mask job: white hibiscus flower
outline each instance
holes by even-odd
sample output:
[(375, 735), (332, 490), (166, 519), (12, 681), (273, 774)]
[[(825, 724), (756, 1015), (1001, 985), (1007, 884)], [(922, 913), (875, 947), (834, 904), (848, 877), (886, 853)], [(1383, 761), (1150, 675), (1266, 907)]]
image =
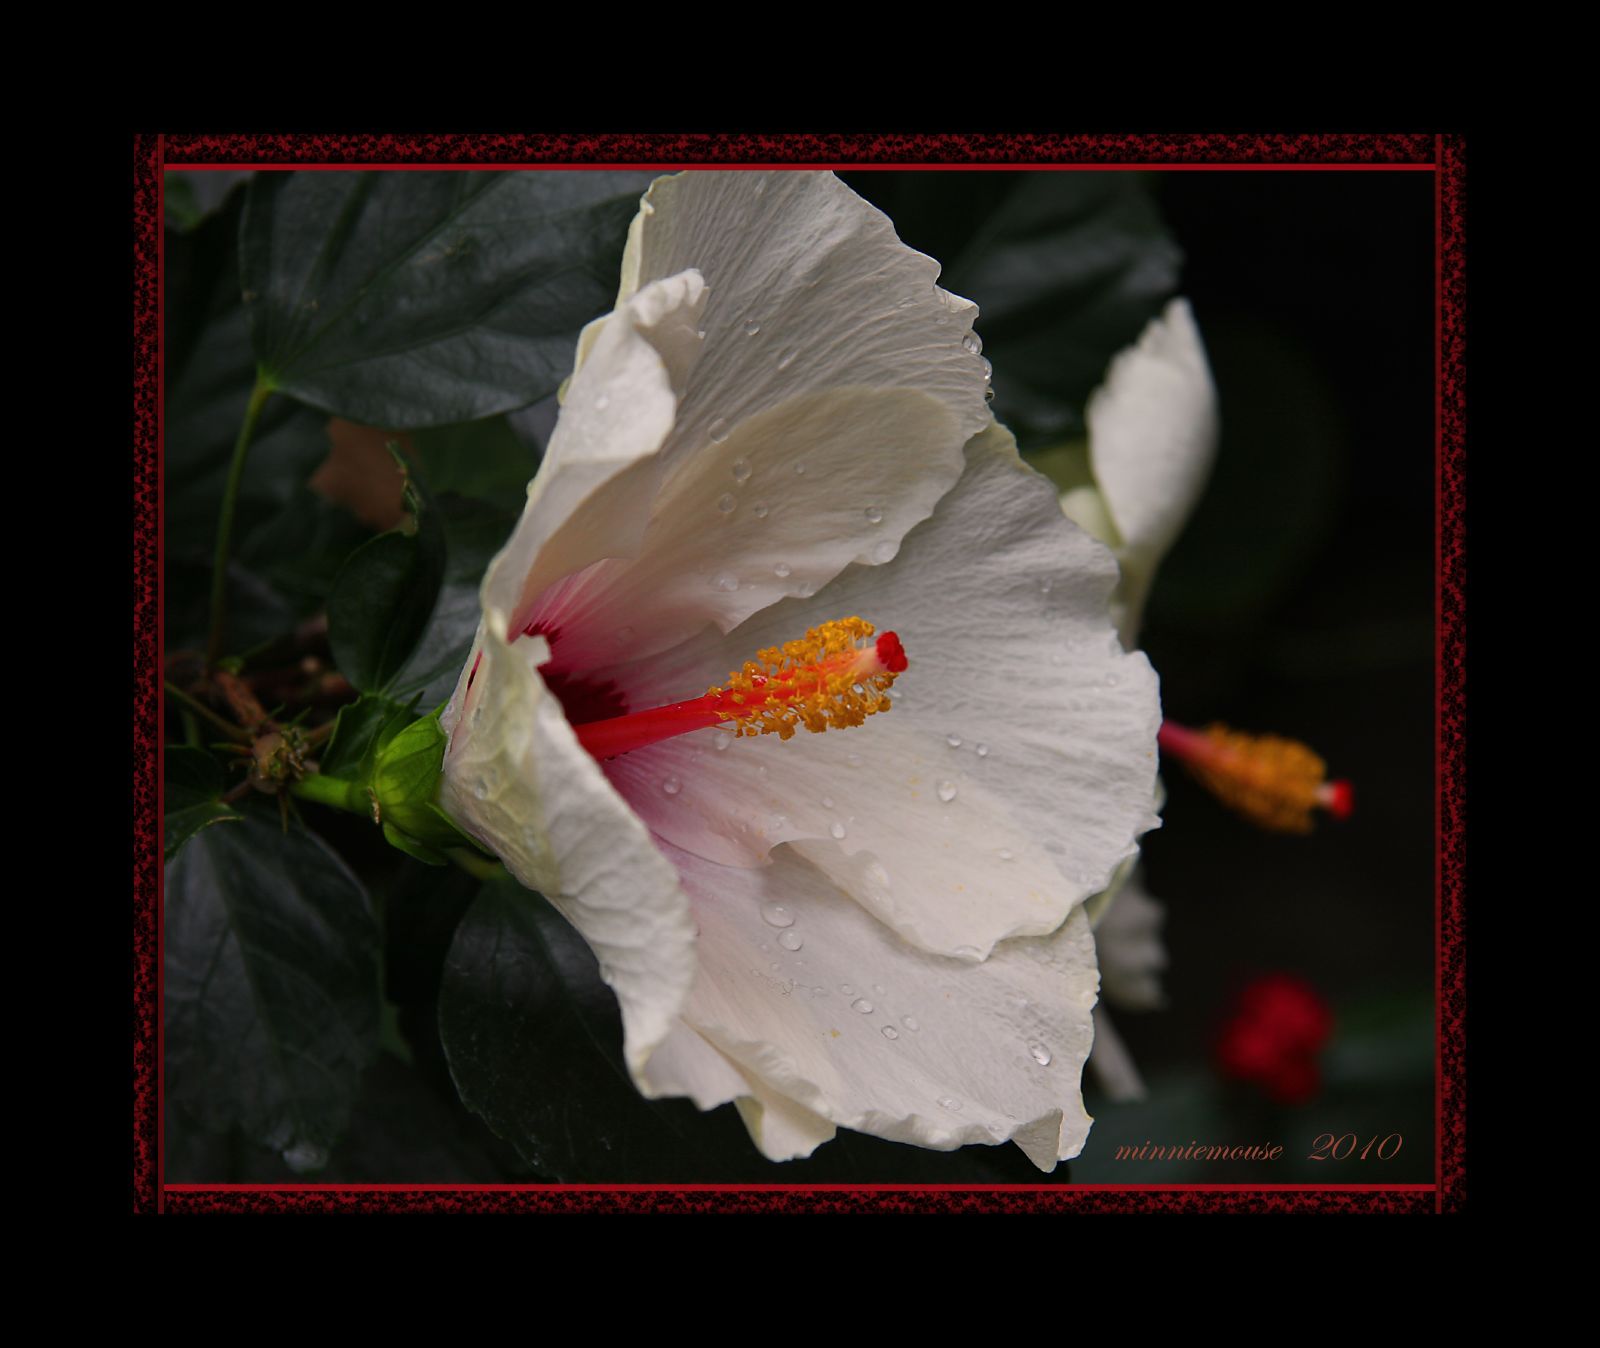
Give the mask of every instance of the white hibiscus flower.
[(545, 893), (587, 939), (622, 1007), (627, 1065), (644, 1094), (691, 1097), (703, 1109), (735, 1100), (757, 1146), (773, 1160), (807, 1155), (841, 1126), (937, 1149), (1012, 1139), (1044, 1170), (1080, 1151), (1089, 1126), (1079, 1089), (1099, 980), (1083, 900), (1105, 887), (1151, 826), (1159, 710), (1155, 677), (1141, 654), (1124, 652), (1107, 613), (1117, 568), (1105, 549), (1064, 517), (1050, 484), (1020, 463), (1011, 436), (988, 417), (971, 304), (937, 288), (937, 263), (900, 245), (888, 220), (827, 173), (690, 173), (656, 182), (631, 230), (616, 311), (586, 330), (558, 424), (517, 531), (485, 575), (480, 636), (442, 721), (451, 736), (440, 803), (524, 883)]

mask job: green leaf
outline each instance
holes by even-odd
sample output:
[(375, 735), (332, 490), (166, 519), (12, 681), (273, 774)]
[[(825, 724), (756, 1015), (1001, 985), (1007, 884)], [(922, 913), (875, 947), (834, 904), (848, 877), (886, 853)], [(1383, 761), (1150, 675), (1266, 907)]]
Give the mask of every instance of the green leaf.
[(416, 717), (407, 707), (390, 699), (365, 693), (357, 701), (341, 707), (335, 721), (335, 728), (326, 750), (319, 760), (321, 771), (328, 776), (366, 783), (371, 780), (379, 748), (390, 740)]
[(256, 1142), (284, 1154), (296, 1167), (314, 1169), (345, 1128), (364, 1070), (377, 1054), (379, 1041), (378, 931), (368, 898), (359, 881), (324, 842), (295, 824), (285, 833), (274, 811), (252, 810), (234, 827), (205, 830), (167, 868), (165, 892), (165, 1067), (168, 1098), (210, 1131), (239, 1127)]
[[(239, 196), (228, 209), (204, 222), (193, 234), (170, 240), (167, 324), (169, 381), (164, 436), (164, 526), (168, 646), (193, 646), (204, 641), (218, 517), (234, 445), (254, 381), (254, 358), (238, 282)], [(372, 535), (350, 513), (312, 492), (305, 484), (330, 451), (323, 415), (276, 395), (266, 405), (241, 481), (235, 519), (235, 552), (229, 575), (229, 643), (235, 650), (248, 650), (288, 631), (326, 601), (337, 569), (352, 549)]]
[(198, 170), (169, 170), (164, 175), (164, 207), (167, 226), (182, 232), (192, 232), (210, 216), (222, 209), (235, 189), (252, 176), (252, 171)]
[(241, 237), (243, 285), (253, 313), (254, 346), (262, 370), (274, 386), (329, 411), (372, 426), (412, 428), (476, 420), (525, 405), (551, 392), (570, 371), (578, 330), (613, 303), (626, 231), (650, 174), (602, 172), (373, 173), (301, 172), (258, 175), (250, 186)]
[(976, 327), (994, 367), (995, 416), (1014, 431), (1025, 450), (1083, 433), (1083, 407), (1115, 354), (1131, 343), (1176, 289), (1181, 255), (1162, 224), (1144, 175), (1121, 172), (847, 174), (847, 181), (890, 215), (902, 240), (942, 262), (941, 287), (977, 302), (981, 312)]
[(439, 504), (447, 546), (444, 580), (426, 626), (390, 691), (394, 696), (417, 700), (422, 707), (435, 706), (451, 696), (470, 651), (481, 617), (479, 591), (488, 562), (504, 546), (516, 523), (516, 513), (505, 513), (482, 502), (446, 497)]
[(424, 633), (443, 582), (447, 547), (442, 525), (431, 501), (419, 500), (416, 492), (407, 490), (416, 527), (412, 531), (394, 530), (379, 536), (355, 551), (341, 569), (329, 602), (329, 638), (337, 668), (360, 690), (370, 692), (388, 692)]
[(435, 496), (451, 493), (485, 502), (514, 519), (522, 511), (528, 485), (539, 465), (539, 451), (524, 441), (504, 416), (463, 424), (416, 431), (410, 437), (422, 475)]
[(226, 784), (222, 768), (212, 755), (190, 747), (170, 746), (165, 749), (164, 806), (164, 856), (170, 860), (187, 841), (203, 829), (220, 822), (238, 821), (242, 817), (238, 811), (219, 800)]

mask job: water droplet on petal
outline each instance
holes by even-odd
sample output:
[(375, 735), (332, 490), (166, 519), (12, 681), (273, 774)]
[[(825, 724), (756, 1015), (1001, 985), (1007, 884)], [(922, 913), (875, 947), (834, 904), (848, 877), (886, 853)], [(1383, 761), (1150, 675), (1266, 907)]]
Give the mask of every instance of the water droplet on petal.
[(756, 502), (752, 508), (755, 516), (759, 519), (766, 518), (769, 512), (769, 507), (763, 502)]
[(994, 401), (996, 395), (992, 386), (985, 385), (984, 394), (984, 399), (986, 403)]
[(992, 363), (986, 358), (980, 358), (980, 363), (982, 367), (985, 381), (988, 382), (992, 377)]
[(636, 634), (634, 627), (625, 625), (617, 629), (615, 636), (615, 640), (618, 645), (626, 645), (631, 642)]
[(487, 784), (484, 780), (480, 779), (475, 781), (472, 788), (474, 797), (479, 800), (486, 800), (489, 794)]
[(1030, 1053), (1036, 1063), (1042, 1066), (1048, 1066), (1052, 1060), (1052, 1056), (1049, 1050), (1040, 1044), (1035, 1044), (1030, 1047)]
[(952, 1112), (959, 1112), (963, 1107), (963, 1102), (957, 1098), (952, 1096), (944, 1096), (939, 1098), (938, 1102), (941, 1107)]
[(967, 351), (973, 354), (981, 354), (983, 347), (983, 343), (976, 333), (967, 333), (962, 340), (962, 345)]
[(845, 826), (842, 822), (836, 821), (830, 827), (830, 833), (833, 838), (837, 840), (841, 840), (846, 837), (847, 830)]
[(720, 732), (714, 735), (713, 742), (716, 751), (721, 752), (726, 750), (735, 738), (733, 734), (724, 732)]
[(886, 1039), (894, 1040), (899, 1037), (898, 1032), (893, 1026), (882, 1026), (881, 1032)]
[(729, 572), (719, 572), (712, 580), (712, 587), (717, 590), (730, 593), (738, 590), (738, 580)]
[(864, 512), (865, 516), (869, 523), (876, 524), (881, 523), (884, 517), (884, 513), (882, 509), (876, 506), (870, 506)]
[(901, 1018), (902, 1025), (908, 1030), (915, 1033), (920, 1030), (920, 1024), (914, 1016), (907, 1015)]
[(1118, 685), (1118, 678), (1114, 675), (1107, 675), (1104, 681), (1105, 686), (1110, 687), (1114, 687)]
[(747, 319), (743, 325), (743, 330), (747, 336), (754, 336), (758, 334), (761, 329), (758, 321), (754, 319)]
[(886, 540), (877, 544), (872, 551), (872, 556), (875, 562), (882, 563), (887, 562), (893, 558), (897, 551), (897, 546), (893, 541)]
[(778, 937), (778, 942), (784, 949), (792, 952), (800, 950), (804, 943), (803, 938), (799, 933), (792, 931), (785, 931)]
[(855, 991), (853, 985), (847, 984), (839, 984), (839, 991), (846, 996), (853, 996)]
[(770, 925), (777, 928), (787, 928), (794, 925), (795, 919), (792, 913), (782, 905), (776, 904), (766, 904), (761, 910), (763, 919)]
[(718, 417), (711, 422), (708, 428), (708, 436), (712, 443), (720, 444), (726, 441), (730, 432), (729, 424), (726, 418)]
[(781, 579), (786, 578), (792, 573), (792, 568), (786, 563), (776, 563), (773, 569), (776, 576)]
[(663, 792), (669, 796), (678, 794), (681, 789), (681, 784), (676, 777), (669, 777), (661, 783)]
[(938, 784), (937, 791), (938, 798), (944, 803), (948, 803), (954, 800), (959, 792), (955, 783), (947, 779), (942, 781)]
[(802, 476), (805, 474), (806, 470), (804, 463), (797, 462), (793, 466), (793, 472), (798, 476)]
[(946, 742), (952, 748), (959, 748), (963, 742), (961, 736), (951, 733), (946, 736)]
[(975, 753), (979, 758), (987, 757), (989, 753), (989, 748), (985, 743), (980, 743), (975, 746)]
[(718, 513), (729, 514), (736, 508), (737, 501), (732, 493), (723, 493), (716, 502)]
[(753, 473), (753, 468), (747, 459), (740, 458), (735, 460), (731, 468), (732, 477), (736, 483), (741, 484), (747, 481)]
[(861, 1014), (870, 1014), (874, 1009), (874, 1004), (865, 998), (858, 998), (852, 1004), (852, 1009)]
[(1014, 857), (1014, 853), (1009, 848), (1002, 848), (998, 850), (997, 855), (1002, 861), (1011, 861)]
[(835, 802), (831, 796), (825, 795), (821, 800), (822, 806), (826, 809), (833, 809)]
[(605, 410), (609, 405), (609, 396), (602, 394), (595, 398), (594, 407), (598, 410)]

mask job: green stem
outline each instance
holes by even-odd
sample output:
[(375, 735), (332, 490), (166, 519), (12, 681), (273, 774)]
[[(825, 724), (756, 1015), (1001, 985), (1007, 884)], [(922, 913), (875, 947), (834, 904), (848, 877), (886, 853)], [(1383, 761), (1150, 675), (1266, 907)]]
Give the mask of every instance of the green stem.
[(259, 376), (250, 396), (236, 443), (222, 502), (214, 562), (210, 612), (210, 630), (207, 651), (207, 664), (214, 666), (222, 654), (225, 632), (227, 571), (231, 550), (231, 540), (238, 495), (249, 447), (266, 402), (273, 390)]
[(251, 736), (240, 727), (225, 719), (169, 681), (164, 680), (163, 685), (166, 692), (176, 700), (187, 710), (200, 717), (235, 741), (248, 742)]
[(292, 795), (338, 809), (371, 817), (372, 805), (365, 788), (359, 783), (320, 774), (311, 774), (293, 783), (290, 788)]
[(466, 848), (445, 848), (445, 853), (455, 864), (478, 880), (486, 882), (504, 878), (509, 874), (501, 863), (480, 856)]

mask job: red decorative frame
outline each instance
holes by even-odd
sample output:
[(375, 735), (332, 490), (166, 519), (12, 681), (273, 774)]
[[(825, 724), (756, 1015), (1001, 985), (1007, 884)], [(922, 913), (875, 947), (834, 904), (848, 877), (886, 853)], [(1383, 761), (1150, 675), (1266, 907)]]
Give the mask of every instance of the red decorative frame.
[[(1326, 134), (1070, 135), (1039, 133), (855, 135), (837, 134), (607, 134), (595, 135), (145, 135), (134, 138), (133, 261), (133, 737), (132, 1206), (139, 1212), (501, 1212), (505, 1211), (742, 1212), (1457, 1212), (1465, 1204), (1465, 323), (1465, 146), (1462, 136), (1434, 134)], [(168, 166), (355, 165), (414, 169), (470, 163), (502, 167), (566, 164), (670, 169), (736, 163), (785, 167), (1064, 168), (1087, 165), (1165, 169), (1429, 170), (1435, 175), (1437, 295), (1436, 469), (1437, 1135), (1436, 1184), (1417, 1186), (1012, 1186), (1008, 1187), (788, 1186), (164, 1186), (162, 1177), (161, 966), (160, 634), (162, 630), (162, 170)]]

